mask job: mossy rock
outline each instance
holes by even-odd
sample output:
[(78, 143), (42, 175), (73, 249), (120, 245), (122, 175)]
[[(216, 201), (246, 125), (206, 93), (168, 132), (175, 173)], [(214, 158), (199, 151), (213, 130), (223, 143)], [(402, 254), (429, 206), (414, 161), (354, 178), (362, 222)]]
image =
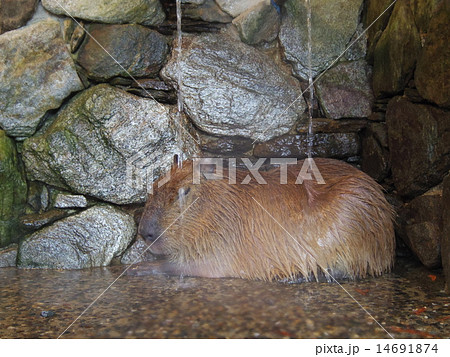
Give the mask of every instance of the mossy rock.
[(22, 164), (17, 153), (14, 141), (6, 135), (4, 131), (0, 129), (0, 247), (6, 246), (13, 242), (17, 242), (18, 238), (19, 224), (18, 219), (24, 210), (26, 201), (27, 187)]

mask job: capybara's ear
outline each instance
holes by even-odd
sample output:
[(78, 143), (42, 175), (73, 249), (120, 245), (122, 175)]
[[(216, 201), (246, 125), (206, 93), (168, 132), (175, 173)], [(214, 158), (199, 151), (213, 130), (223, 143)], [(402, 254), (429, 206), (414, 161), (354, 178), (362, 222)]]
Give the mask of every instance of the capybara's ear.
[(178, 193), (177, 200), (181, 199), (189, 194), (189, 193), (191, 189), (190, 187), (182, 187), (178, 189)]

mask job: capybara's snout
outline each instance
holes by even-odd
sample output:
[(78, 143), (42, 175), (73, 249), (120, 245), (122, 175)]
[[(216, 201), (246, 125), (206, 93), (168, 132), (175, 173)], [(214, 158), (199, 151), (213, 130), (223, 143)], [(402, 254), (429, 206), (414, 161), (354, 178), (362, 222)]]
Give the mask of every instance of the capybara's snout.
[(157, 216), (155, 215), (149, 217), (145, 217), (145, 219), (141, 219), (138, 229), (138, 235), (139, 235), (148, 243), (152, 243), (159, 238), (161, 234), (161, 230), (159, 225)]

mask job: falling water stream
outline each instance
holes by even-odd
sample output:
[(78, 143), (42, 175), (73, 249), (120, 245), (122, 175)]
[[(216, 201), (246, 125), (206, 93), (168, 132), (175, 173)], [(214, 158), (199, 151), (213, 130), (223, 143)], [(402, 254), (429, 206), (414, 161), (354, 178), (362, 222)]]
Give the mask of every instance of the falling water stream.
[[(178, 165), (181, 169), (184, 156), (183, 152), (182, 137), (181, 128), (183, 124), (182, 121), (183, 104), (182, 85), (181, 55), (182, 51), (182, 32), (181, 23), (182, 17), (181, 0), (176, 0), (177, 29), (177, 46), (176, 50), (177, 54), (177, 85), (178, 89), (177, 94), (177, 120), (180, 127), (178, 135), (179, 148), (178, 161)], [(182, 186), (178, 191), (180, 212), (184, 211), (186, 206), (185, 193), (184, 189)], [(184, 226), (183, 221), (185, 216), (182, 214), (180, 218), (180, 223), (183, 228)], [(184, 240), (184, 229), (182, 228), (182, 234)]]
[(314, 86), (313, 85), (312, 59), (312, 37), (311, 14), (311, 5), (310, 0), (305, 0), (307, 13), (307, 35), (308, 39), (307, 43), (308, 47), (308, 60), (307, 58), (308, 66), (308, 90), (309, 94), (308, 109), (308, 122), (307, 145), (307, 152), (308, 158), (312, 158), (313, 136), (313, 120), (312, 122), (313, 114)]
[(177, 65), (177, 88), (178, 86), (177, 95), (177, 112), (176, 116), (177, 124), (177, 138), (178, 148), (177, 163), (180, 168), (184, 159), (183, 140), (182, 141), (183, 135), (182, 131), (183, 125), (183, 121), (182, 117), (183, 109), (182, 81), (181, 61), (182, 45), (182, 34), (181, 23), (182, 17), (181, 0), (176, 0), (177, 33), (176, 59)]

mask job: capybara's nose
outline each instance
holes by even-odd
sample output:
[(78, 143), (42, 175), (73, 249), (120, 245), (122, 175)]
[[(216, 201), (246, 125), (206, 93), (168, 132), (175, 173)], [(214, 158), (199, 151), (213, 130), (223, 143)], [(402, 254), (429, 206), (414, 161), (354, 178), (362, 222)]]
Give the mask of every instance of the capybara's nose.
[(159, 231), (159, 226), (156, 218), (148, 218), (150, 219), (145, 219), (141, 220), (138, 231), (138, 233), (142, 238), (148, 242), (153, 242), (157, 239), (158, 239), (160, 235)]

